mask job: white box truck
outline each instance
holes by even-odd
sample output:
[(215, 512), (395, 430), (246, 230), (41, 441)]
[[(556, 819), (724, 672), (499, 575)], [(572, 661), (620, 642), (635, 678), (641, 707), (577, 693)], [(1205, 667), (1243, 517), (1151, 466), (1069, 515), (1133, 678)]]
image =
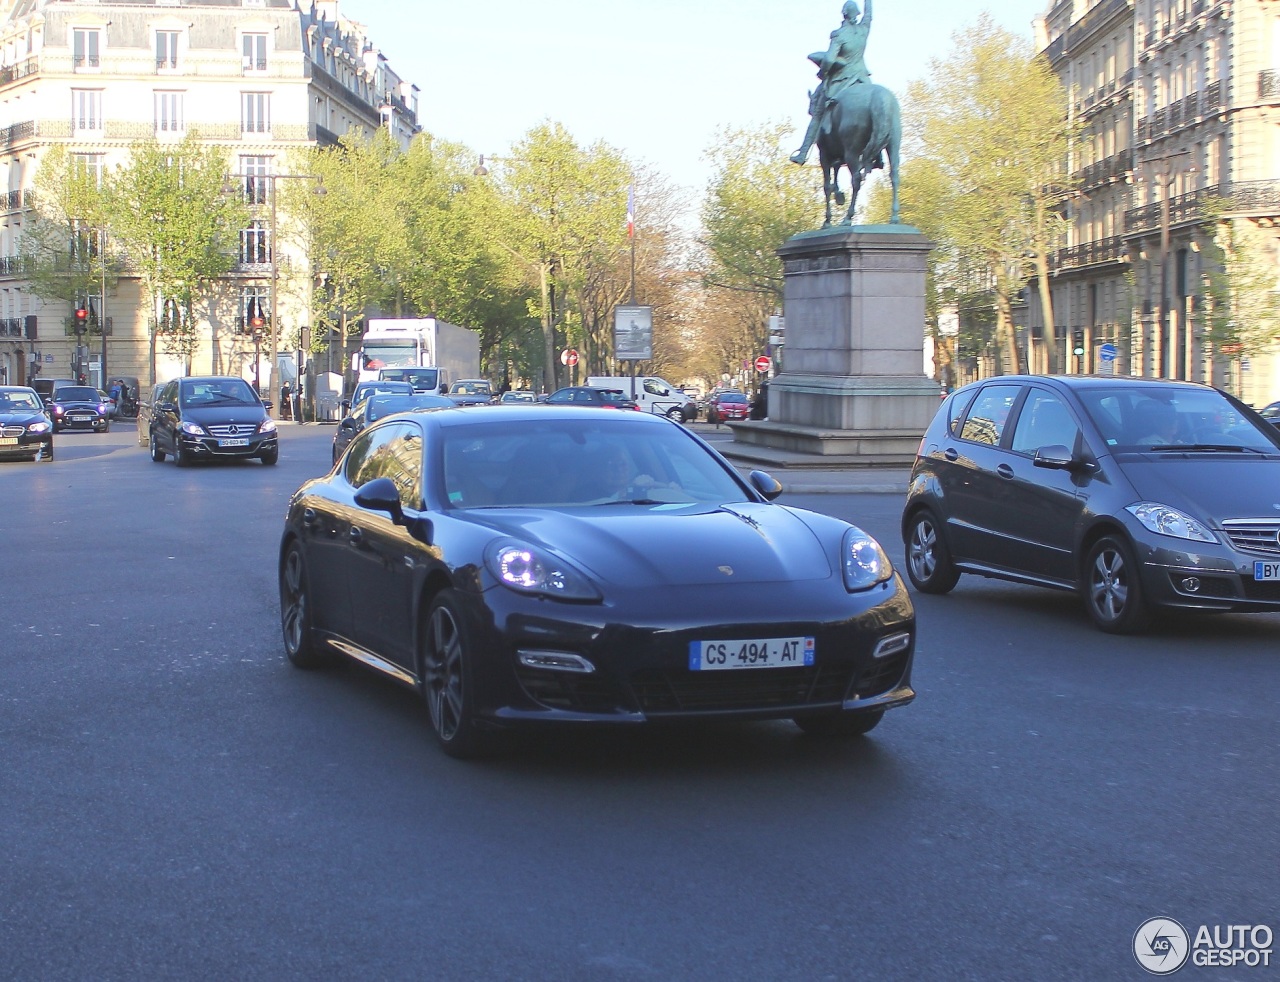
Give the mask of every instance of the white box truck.
[(662, 378), (654, 376), (635, 376), (634, 381), (634, 395), (632, 386), (633, 380), (631, 376), (618, 377), (588, 377), (586, 385), (620, 390), (627, 396), (635, 399), (644, 411), (664, 415), (683, 422), (690, 422), (697, 417), (697, 403), (679, 388)]
[(398, 377), (395, 371), (426, 368), (439, 369), (430, 376), (433, 380), (432, 392), (443, 393), (452, 381), (462, 378), (476, 378), (480, 375), (479, 335), (474, 331), (433, 318), (369, 318), (366, 323), (360, 349), (352, 358), (359, 382)]

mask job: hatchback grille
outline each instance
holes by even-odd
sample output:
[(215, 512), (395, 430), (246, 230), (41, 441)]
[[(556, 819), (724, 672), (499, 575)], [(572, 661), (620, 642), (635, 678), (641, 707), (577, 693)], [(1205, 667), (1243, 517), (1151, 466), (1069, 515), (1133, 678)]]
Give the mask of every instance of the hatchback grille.
[(256, 433), (257, 427), (253, 424), (243, 423), (241, 424), (223, 424), (206, 426), (206, 428), (213, 436), (221, 438), (234, 437), (249, 437)]
[(1271, 556), (1280, 555), (1280, 521), (1273, 519), (1236, 519), (1223, 521), (1223, 529), (1234, 546), (1243, 551)]
[(837, 703), (843, 700), (853, 675), (852, 665), (835, 666), (702, 672), (648, 670), (635, 673), (630, 680), (639, 707), (646, 713), (674, 713), (696, 711), (744, 710), (782, 706)]

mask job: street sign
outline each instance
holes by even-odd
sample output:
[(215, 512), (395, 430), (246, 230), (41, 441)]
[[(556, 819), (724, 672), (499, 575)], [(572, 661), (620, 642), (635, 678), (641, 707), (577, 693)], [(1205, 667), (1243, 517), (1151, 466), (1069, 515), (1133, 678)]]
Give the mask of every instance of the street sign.
[(767, 356), (762, 355), (762, 356), (757, 357), (754, 363), (755, 370), (760, 373), (768, 372), (771, 366), (771, 359)]
[(577, 366), (579, 359), (579, 353), (574, 349), (569, 348), (562, 351), (560, 357), (561, 363), (569, 367)]
[(1110, 362), (1115, 360), (1118, 352), (1117, 347), (1113, 344), (1108, 342), (1101, 345), (1098, 350), (1099, 359), (1105, 362)]

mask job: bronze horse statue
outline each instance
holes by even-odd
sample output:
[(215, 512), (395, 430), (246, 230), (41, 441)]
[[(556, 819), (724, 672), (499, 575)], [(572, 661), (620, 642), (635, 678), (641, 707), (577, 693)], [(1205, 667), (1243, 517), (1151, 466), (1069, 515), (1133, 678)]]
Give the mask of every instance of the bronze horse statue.
[(891, 224), (900, 224), (898, 193), (901, 126), (899, 102), (893, 93), (883, 86), (867, 82), (848, 85), (841, 89), (827, 106), (816, 141), (822, 170), (826, 208), (824, 227), (832, 225), (832, 198), (841, 206), (845, 198), (838, 185), (840, 167), (847, 168), (851, 181), (848, 210), (840, 225), (850, 225), (862, 184), (872, 169), (887, 167), (892, 189)]

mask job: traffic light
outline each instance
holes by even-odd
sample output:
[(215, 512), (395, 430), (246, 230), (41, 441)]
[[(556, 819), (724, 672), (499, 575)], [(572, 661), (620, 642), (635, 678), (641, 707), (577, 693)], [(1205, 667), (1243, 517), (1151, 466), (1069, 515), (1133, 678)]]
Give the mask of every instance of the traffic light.
[(1073, 333), (1073, 352), (1076, 356), (1080, 356), (1085, 353), (1084, 340), (1084, 334), (1083, 330), (1075, 330)]
[(88, 326), (88, 310), (82, 307), (76, 309), (74, 314), (75, 330), (78, 335), (82, 335), (86, 333)]

